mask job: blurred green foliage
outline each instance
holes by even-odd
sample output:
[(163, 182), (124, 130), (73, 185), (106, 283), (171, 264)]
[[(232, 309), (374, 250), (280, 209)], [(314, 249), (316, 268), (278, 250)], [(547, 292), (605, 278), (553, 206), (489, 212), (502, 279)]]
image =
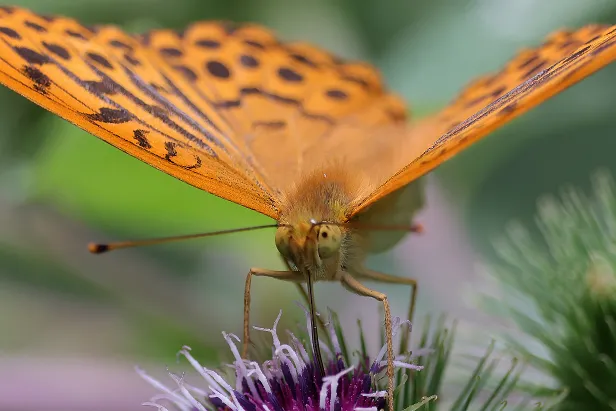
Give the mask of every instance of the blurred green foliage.
[(490, 310), (512, 320), (526, 334), (525, 338), (509, 334), (510, 344), (533, 366), (551, 376), (556, 381), (549, 386), (556, 392), (564, 392), (564, 399), (557, 409), (562, 411), (587, 410), (612, 410), (616, 403), (616, 270), (614, 254), (616, 219), (616, 199), (614, 182), (609, 174), (602, 172), (593, 177), (593, 192), (591, 197), (574, 189), (566, 189), (559, 200), (551, 196), (542, 199), (537, 216), (536, 230), (541, 233), (540, 239), (534, 239), (530, 231), (519, 224), (511, 224), (507, 236), (496, 243), (499, 258), (489, 271), (505, 285), (500, 297), (492, 296), (485, 298)]

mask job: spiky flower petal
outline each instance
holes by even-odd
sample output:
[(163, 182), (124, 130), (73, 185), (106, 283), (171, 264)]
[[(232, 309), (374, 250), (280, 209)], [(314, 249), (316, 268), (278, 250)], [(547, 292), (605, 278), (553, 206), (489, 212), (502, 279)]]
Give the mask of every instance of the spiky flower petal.
[[(253, 327), (257, 330), (270, 333), (273, 341), (272, 358), (261, 363), (242, 359), (236, 344), (240, 339), (232, 334), (222, 333), (235, 360), (231, 366), (234, 371), (234, 381), (225, 380), (220, 374), (201, 365), (192, 355), (189, 347), (183, 347), (179, 354), (185, 358), (205, 381), (206, 388), (198, 388), (187, 383), (183, 378), (171, 373), (171, 377), (177, 387), (172, 389), (151, 377), (142, 370), (137, 370), (143, 378), (162, 392), (145, 404), (166, 410), (163, 402), (183, 411), (195, 410), (270, 411), (320, 411), (375, 411), (386, 408), (387, 392), (379, 389), (378, 382), (386, 367), (386, 347), (382, 348), (372, 363), (364, 356), (354, 365), (345, 364), (341, 348), (332, 323), (328, 324), (331, 346), (323, 345), (326, 362), (326, 375), (319, 379), (316, 365), (306, 348), (296, 336), (289, 332), (290, 342), (284, 345), (278, 336), (277, 327), (282, 311), (271, 329)], [(395, 366), (418, 371), (423, 368), (409, 362), (414, 356), (398, 356), (394, 362)], [(393, 325), (394, 337), (406, 323), (396, 318)]]

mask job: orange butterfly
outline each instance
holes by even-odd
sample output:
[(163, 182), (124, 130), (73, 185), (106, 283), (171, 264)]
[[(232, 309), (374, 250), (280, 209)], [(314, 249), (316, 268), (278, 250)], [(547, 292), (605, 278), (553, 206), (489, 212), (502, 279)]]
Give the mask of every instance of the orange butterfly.
[[(591, 25), (575, 31), (555, 32), (537, 49), (523, 51), (499, 72), (474, 80), (446, 109), (417, 123), (409, 124), (402, 99), (386, 91), (375, 69), (364, 63), (346, 62), (306, 43), (280, 43), (268, 29), (254, 25), (235, 26), (218, 22), (198, 22), (181, 33), (162, 29), (140, 36), (131, 36), (112, 26), (88, 28), (69, 18), (40, 16), (21, 8), (0, 8), (0, 82), (43, 107), (135, 157), (191, 185), (264, 214), (276, 220), (276, 245), (289, 269), (285, 272), (251, 268), (246, 280), (244, 332), (244, 355), (248, 346), (250, 287), (252, 275), (273, 277), (309, 286), (307, 295), (313, 315), (313, 332), (316, 337), (312, 283), (319, 280), (338, 281), (352, 292), (377, 299), (385, 305), (388, 361), (388, 406), (393, 409), (393, 352), (391, 315), (386, 295), (363, 286), (361, 279), (411, 285), (413, 302), (416, 289), (415, 281), (369, 270), (362, 265), (365, 254), (392, 245), (405, 233), (384, 236), (373, 229), (406, 226), (412, 232), (411, 217), (422, 204), (421, 186), (414, 181), (475, 141), (519, 115), (613, 61), (616, 56), (616, 26)], [(135, 243), (98, 247), (98, 252)], [(314, 356), (321, 362), (317, 342)]]

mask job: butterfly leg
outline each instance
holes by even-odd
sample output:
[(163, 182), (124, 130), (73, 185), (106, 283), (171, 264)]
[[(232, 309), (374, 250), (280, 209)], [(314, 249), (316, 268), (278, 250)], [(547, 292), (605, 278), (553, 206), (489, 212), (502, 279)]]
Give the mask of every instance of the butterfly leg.
[(246, 277), (244, 300), (244, 312), (243, 335), (242, 358), (248, 358), (248, 350), (250, 342), (249, 335), (250, 296), (252, 276), (261, 276), (273, 278), (291, 282), (300, 283), (305, 281), (304, 275), (297, 271), (276, 271), (257, 268), (251, 268)]
[(371, 289), (365, 286), (350, 274), (346, 272), (343, 272), (340, 280), (343, 286), (350, 291), (358, 295), (370, 297), (375, 299), (383, 303), (385, 315), (385, 327), (387, 354), (388, 400), (388, 407), (389, 411), (393, 411), (394, 407), (393, 395), (394, 387), (394, 357), (391, 313), (389, 303), (386, 295), (377, 291)]
[[(411, 287), (410, 305), (409, 306), (408, 320), (412, 322), (414, 315), (418, 287), (416, 279), (400, 277), (371, 270), (365, 269), (354, 274), (355, 278), (363, 280), (369, 280), (384, 283), (407, 285)], [(401, 337), (400, 353), (404, 354), (406, 351), (408, 346), (410, 333), (406, 333)]]

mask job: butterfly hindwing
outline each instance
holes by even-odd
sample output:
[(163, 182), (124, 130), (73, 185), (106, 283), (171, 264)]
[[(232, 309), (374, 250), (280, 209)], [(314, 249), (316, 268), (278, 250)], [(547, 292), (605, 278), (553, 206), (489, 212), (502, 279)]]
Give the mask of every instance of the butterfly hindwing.
[(533, 50), (525, 50), (512, 60), (500, 71), (480, 78), (470, 84), (446, 107), (440, 112), (420, 121), (406, 130), (400, 130), (398, 151), (402, 151), (407, 161), (370, 195), (361, 201), (353, 211), (354, 215), (381, 198), (425, 174), (481, 138), (537, 105), (614, 61), (616, 57), (616, 26), (590, 25), (575, 31), (563, 31), (552, 34), (543, 45)]

